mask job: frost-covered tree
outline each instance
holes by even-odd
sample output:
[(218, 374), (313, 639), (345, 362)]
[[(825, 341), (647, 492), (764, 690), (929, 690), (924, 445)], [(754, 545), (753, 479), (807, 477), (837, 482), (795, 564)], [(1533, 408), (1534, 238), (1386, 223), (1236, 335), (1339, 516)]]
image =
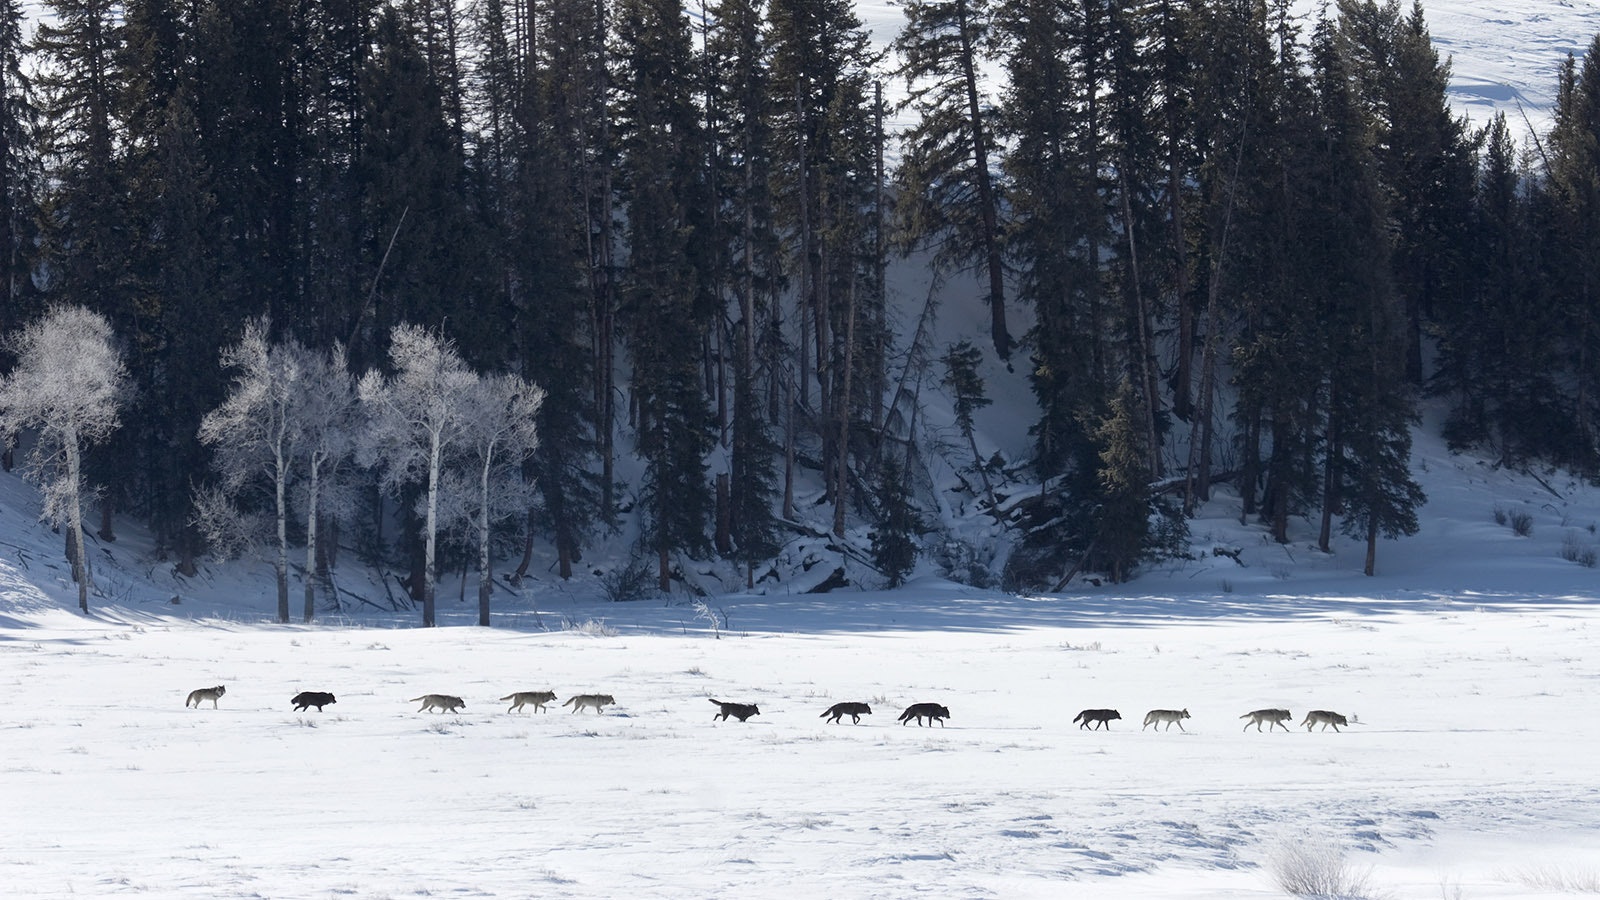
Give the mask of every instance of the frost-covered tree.
[(513, 374), (481, 377), (465, 399), (468, 427), (465, 439), (472, 468), (472, 519), (478, 546), (479, 580), (478, 593), (479, 625), (490, 625), (490, 599), (492, 587), (491, 552), (491, 528), (497, 523), (526, 512), (531, 499), (531, 487), (521, 477), (522, 465), (538, 447), (537, 418), (545, 396), (544, 390)]
[(313, 573), (317, 572), (319, 526), (324, 518), (336, 518), (347, 510), (348, 502), (336, 477), (342, 464), (352, 456), (361, 421), (354, 378), (350, 375), (345, 347), (337, 344), (326, 352), (306, 351), (302, 368), (305, 386), (295, 410), (300, 436), (296, 454), (300, 467), (301, 499), (306, 532), (304, 595), (304, 621), (312, 621), (315, 611), (315, 589)]
[(435, 563), (444, 473), (448, 456), (468, 440), (472, 426), (466, 403), (479, 380), (462, 359), (453, 342), (420, 326), (401, 324), (392, 329), (389, 356), (395, 374), (390, 378), (371, 370), (359, 381), (359, 397), (370, 418), (370, 427), (364, 430), (356, 457), (364, 464), (381, 468), (386, 489), (421, 482), (423, 491), (417, 512), (424, 522), (421, 597), (424, 627), (435, 626)]
[(38, 437), (29, 461), (29, 472), (43, 490), (42, 519), (66, 530), (73, 578), (77, 582), (80, 608), (87, 613), (90, 582), (82, 532), (83, 448), (107, 438), (119, 425), (119, 409), (124, 398), (128, 375), (107, 318), (80, 306), (57, 305), (25, 327), (10, 342), (18, 361), (14, 371), (0, 379), (0, 432), (9, 435), (26, 428), (37, 429)]
[[(275, 516), (277, 605), (278, 622), (289, 622), (288, 567), (288, 490), (291, 468), (299, 436), (294, 409), (304, 388), (304, 349), (292, 344), (272, 345), (269, 340), (270, 322), (263, 317), (248, 322), (238, 343), (224, 349), (220, 357), (223, 368), (238, 370), (224, 403), (201, 419), (199, 440), (216, 448), (213, 465), (220, 477), (222, 492), (231, 498), (264, 481), (270, 485)], [(216, 527), (206, 527), (215, 536)]]

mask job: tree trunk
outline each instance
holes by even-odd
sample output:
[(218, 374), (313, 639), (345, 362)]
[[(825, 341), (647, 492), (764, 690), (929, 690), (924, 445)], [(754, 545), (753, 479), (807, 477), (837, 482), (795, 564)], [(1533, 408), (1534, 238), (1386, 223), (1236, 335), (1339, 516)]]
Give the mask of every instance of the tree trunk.
[(981, 109), (977, 85), (975, 57), (967, 6), (964, 0), (957, 0), (956, 6), (962, 72), (966, 96), (975, 175), (984, 230), (984, 251), (989, 291), (988, 302), (991, 314), (991, 334), (997, 355), (1003, 360), (1009, 360), (1011, 346), (1007, 323), (1004, 289), (1004, 271), (996, 202), (989, 164), (987, 138), (982, 126)]
[(480, 506), (478, 518), (479, 544), (478, 560), (479, 564), (478, 609), (480, 627), (490, 627), (492, 581), (492, 563), (490, 541), (489, 505), (490, 501), (490, 474), (493, 461), (493, 448), (485, 452), (480, 477)]
[(1137, 348), (1141, 399), (1141, 423), (1146, 443), (1146, 464), (1152, 479), (1159, 479), (1163, 475), (1158, 435), (1155, 423), (1161, 400), (1157, 376), (1150, 310), (1142, 288), (1134, 224), (1129, 194), (1130, 188), (1125, 158), (1119, 167), (1120, 191), (1125, 233), (1129, 253), (1130, 273), (1134, 303), (1131, 312), (1136, 320), (1138, 344)]
[(1240, 525), (1247, 524), (1249, 517), (1257, 512), (1257, 484), (1259, 477), (1261, 426), (1261, 412), (1258, 407), (1250, 412), (1245, 428), (1245, 435), (1238, 486), (1241, 499)]
[(434, 627), (436, 623), (435, 572), (437, 513), (442, 463), (439, 439), (435, 435), (430, 447), (426, 510), (424, 529), (424, 551), (422, 571), (422, 583), (423, 627)]
[(850, 398), (854, 353), (857, 279), (852, 271), (846, 299), (843, 371), (841, 375), (842, 382), (834, 403), (837, 409), (837, 443), (834, 460), (836, 481), (835, 486), (833, 525), (833, 533), (842, 538), (844, 534), (847, 505), (849, 442)]
[(88, 613), (89, 576), (85, 544), (83, 536), (80, 489), (81, 479), (81, 458), (76, 433), (65, 435), (64, 448), (67, 463), (68, 493), (68, 530), (67, 539), (72, 549), (72, 577), (77, 584), (80, 611)]
[(723, 472), (715, 476), (715, 526), (714, 543), (718, 553), (724, 556), (730, 555), (733, 549), (731, 534), (730, 477), (729, 473)]
[(784, 486), (782, 510), (783, 518), (792, 521), (794, 517), (794, 493), (796, 450), (795, 402), (793, 381), (792, 377), (786, 379), (784, 385), (785, 415), (784, 462)]
[(306, 522), (307, 541), (304, 580), (304, 595), (303, 622), (308, 623), (313, 621), (315, 613), (315, 595), (314, 586), (318, 549), (318, 509), (320, 469), (319, 461), (314, 458), (308, 463), (308, 508)]
[[(520, 586), (522, 579), (526, 577), (532, 559), (534, 542), (534, 510), (530, 506), (527, 517), (522, 555), (517, 568), (510, 578), (512, 584)], [(558, 537), (557, 544), (561, 543)]]
[(275, 499), (277, 551), (275, 564), (278, 622), (287, 624), (290, 620), (288, 574), (287, 496), (288, 467), (280, 449), (275, 465)]
[(103, 543), (113, 543), (117, 540), (114, 528), (114, 502), (107, 496), (99, 503), (100, 523), (97, 536)]
[[(1331, 553), (1331, 540), (1332, 520), (1338, 504), (1339, 492), (1339, 461), (1342, 449), (1338, 425), (1330, 421), (1325, 455), (1323, 496), (1318, 547), (1324, 553)], [(1330, 408), (1334, 405), (1330, 396)]]
[(1375, 575), (1376, 551), (1379, 533), (1377, 516), (1369, 513), (1366, 541), (1366, 551), (1363, 574), (1370, 577)]

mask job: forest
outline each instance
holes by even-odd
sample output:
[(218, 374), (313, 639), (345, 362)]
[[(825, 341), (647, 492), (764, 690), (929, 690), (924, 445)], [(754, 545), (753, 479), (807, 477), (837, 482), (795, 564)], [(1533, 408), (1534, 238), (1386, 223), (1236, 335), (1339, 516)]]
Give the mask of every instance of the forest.
[[(1370, 575), (1380, 539), (1414, 532), (1424, 496), (1409, 474), (1410, 434), (1425, 398), (1443, 405), (1451, 443), (1488, 449), (1502, 465), (1553, 464), (1600, 476), (1600, 38), (1561, 67), (1552, 128), (1534, 135), (1502, 117), (1478, 128), (1450, 110), (1448, 77), (1419, 3), (1340, 0), (1307, 19), (1282, 0), (909, 0), (889, 53), (877, 50), (849, 0), (47, 0), (36, 24), (17, 0), (0, 0), (0, 334), (0, 420), (11, 448), (25, 445), (76, 562), (84, 528), (113, 541), (116, 515), (146, 523), (178, 573), (247, 539), (275, 546), (280, 620), (289, 620), (289, 548), (323, 574), (347, 551), (399, 566), (429, 625), (437, 567), (502, 559), (522, 577), (536, 542), (553, 548), (562, 578), (628, 516), (640, 525), (634, 553), (665, 592), (680, 560), (719, 557), (753, 575), (794, 529), (871, 524), (871, 560), (891, 587), (909, 572), (929, 522), (916, 424), (924, 381), (951, 397), (977, 504), (1016, 535), (998, 585), (1049, 590), (1077, 571), (1125, 581), (1147, 560), (1182, 551), (1185, 517), (1224, 479), (1278, 542), (1296, 516), (1365, 542)], [(990, 327), (975, 340), (944, 346), (892, 324), (890, 267), (903, 258), (926, 260), (936, 293), (978, 284)], [(1028, 460), (984, 460), (972, 435), (988, 363), (1026, 371), (1037, 408)], [(998, 498), (990, 478), (1024, 468), (1028, 498)], [(797, 480), (823, 485), (826, 512), (795, 510)], [(111, 421), (66, 428), (92, 392)], [(638, 454), (638, 479), (618, 475), (619, 455)]]

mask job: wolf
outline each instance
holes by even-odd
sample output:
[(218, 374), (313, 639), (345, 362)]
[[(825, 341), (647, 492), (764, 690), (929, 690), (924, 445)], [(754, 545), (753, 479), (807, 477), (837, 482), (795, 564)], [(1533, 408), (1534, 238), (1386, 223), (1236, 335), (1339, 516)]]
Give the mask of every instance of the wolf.
[(726, 720), (730, 715), (742, 722), (755, 715), (760, 715), (758, 705), (732, 702), (726, 702), (710, 699), (711, 703), (716, 704), (719, 708), (719, 712), (712, 717), (714, 721), (718, 719)]
[(872, 711), (869, 705), (863, 702), (841, 702), (833, 705), (819, 717), (826, 718), (835, 723), (840, 723), (843, 715), (847, 714), (852, 716), (854, 724), (859, 724), (861, 714), (870, 715)]
[(1310, 731), (1315, 724), (1321, 723), (1323, 732), (1331, 725), (1337, 733), (1340, 725), (1349, 725), (1346, 716), (1335, 712), (1324, 710), (1311, 710), (1300, 724)]
[(1106, 730), (1109, 730), (1109, 721), (1122, 719), (1118, 710), (1110, 709), (1084, 709), (1071, 721), (1080, 723), (1080, 730), (1089, 727), (1090, 723), (1094, 723), (1094, 730), (1098, 730), (1101, 724), (1105, 725)]
[(219, 685), (214, 687), (197, 689), (188, 694), (185, 704), (186, 709), (190, 707), (199, 708), (200, 702), (207, 699), (211, 700), (216, 709), (218, 699), (225, 694), (226, 690), (225, 686)]
[(904, 726), (914, 717), (920, 728), (923, 724), (923, 719), (927, 718), (930, 724), (936, 721), (944, 728), (944, 719), (950, 717), (950, 712), (944, 705), (928, 702), (914, 703), (905, 709), (898, 719)]
[(444, 712), (459, 712), (465, 705), (461, 698), (449, 695), (437, 694), (426, 694), (416, 698), (411, 698), (411, 702), (421, 702), (422, 704), (418, 711), (427, 711), (435, 709)]
[(1182, 725), (1182, 720), (1192, 717), (1186, 708), (1181, 710), (1154, 709), (1149, 711), (1144, 720), (1144, 726), (1148, 727), (1152, 724), (1166, 723), (1166, 730), (1170, 730), (1173, 724), (1177, 724), (1181, 731), (1186, 731)]
[(324, 706), (336, 703), (335, 695), (327, 692), (313, 691), (306, 691), (298, 694), (291, 701), (294, 706), (295, 711), (302, 711), (311, 706), (316, 706), (321, 713)]
[(572, 707), (572, 713), (578, 713), (586, 707), (592, 707), (598, 715), (603, 713), (603, 706), (616, 703), (614, 699), (610, 694), (583, 694), (574, 696), (561, 705)]
[(1245, 714), (1239, 718), (1249, 720), (1243, 730), (1247, 730), (1250, 724), (1255, 724), (1259, 733), (1263, 722), (1269, 723), (1269, 731), (1271, 726), (1283, 727), (1285, 731), (1289, 730), (1284, 723), (1292, 718), (1291, 711), (1284, 709), (1270, 708), (1255, 710)]
[(556, 694), (550, 691), (538, 691), (536, 692), (516, 692), (500, 698), (501, 701), (512, 701), (512, 705), (508, 709), (508, 713), (519, 710), (526, 705), (531, 704), (536, 712), (546, 712), (545, 704), (557, 699)]

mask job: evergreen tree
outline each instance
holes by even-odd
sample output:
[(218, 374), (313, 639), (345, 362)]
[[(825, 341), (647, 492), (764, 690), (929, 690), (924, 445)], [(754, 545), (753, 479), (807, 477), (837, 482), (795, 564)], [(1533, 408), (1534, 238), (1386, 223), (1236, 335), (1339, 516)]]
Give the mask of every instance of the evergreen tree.
[(918, 554), (917, 536), (923, 526), (914, 504), (911, 488), (900, 463), (891, 452), (881, 465), (877, 496), (878, 508), (876, 527), (871, 536), (871, 551), (874, 564), (885, 577), (889, 588), (899, 587), (913, 568)]
[(904, 105), (917, 113), (916, 122), (904, 135), (905, 152), (898, 170), (901, 200), (896, 207), (907, 248), (931, 239), (936, 247), (933, 264), (940, 269), (981, 269), (986, 279), (991, 336), (997, 355), (1008, 360), (1012, 346), (1006, 318), (1001, 213), (1004, 202), (994, 158), (995, 111), (981, 73), (994, 54), (991, 32), (991, 12), (987, 0), (911, 0), (904, 7), (906, 22), (893, 45), (903, 60), (899, 71), (910, 90)]
[(1098, 487), (1093, 517), (1093, 550), (1090, 567), (1106, 574), (1115, 584), (1127, 581), (1139, 559), (1145, 556), (1151, 510), (1150, 473), (1146, 463), (1148, 453), (1142, 445), (1143, 430), (1138, 423), (1136, 408), (1140, 400), (1131, 382), (1124, 380), (1110, 401), (1108, 414), (1095, 425), (1091, 432), (1099, 448)]
[(1415, 417), (1410, 392), (1404, 386), (1403, 312), (1389, 278), (1385, 224), (1387, 213), (1381, 189), (1379, 164), (1373, 150), (1374, 122), (1351, 89), (1352, 81), (1329, 22), (1320, 23), (1312, 46), (1318, 117), (1322, 132), (1311, 176), (1318, 181), (1315, 244), (1322, 250), (1315, 269), (1322, 289), (1318, 303), (1327, 356), (1327, 411), (1324, 441), (1323, 529), (1319, 545), (1327, 552), (1330, 520), (1340, 508), (1346, 512), (1341, 527), (1367, 541), (1366, 574), (1374, 574), (1377, 538), (1416, 532), (1415, 508), (1425, 499), (1409, 474), (1410, 426)]
[(670, 557), (675, 552), (700, 553), (708, 550), (707, 529), (712, 504), (707, 490), (705, 457), (711, 446), (711, 421), (701, 389), (697, 349), (712, 305), (702, 277), (708, 206), (702, 172), (701, 130), (687, 80), (674, 75), (693, 56), (686, 18), (679, 0), (627, 0), (617, 9), (617, 126), (628, 218), (629, 266), (622, 296), (633, 362), (638, 446), (646, 465), (641, 493), (646, 545), (657, 555), (659, 588), (670, 590)]
[(7, 332), (30, 313), (32, 286), (32, 264), (36, 255), (38, 206), (41, 184), (38, 138), (39, 116), (32, 81), (25, 68), (27, 50), (22, 37), (23, 10), (19, 0), (0, 0), (0, 333)]
[(985, 463), (977, 448), (975, 437), (976, 426), (973, 415), (993, 402), (985, 394), (983, 381), (977, 367), (982, 358), (980, 352), (965, 339), (950, 347), (943, 359), (945, 374), (943, 382), (953, 395), (956, 425), (967, 442), (972, 454), (973, 466), (983, 484), (984, 496), (991, 510), (997, 505)]
[(1422, 337), (1425, 321), (1436, 314), (1436, 306), (1463, 290), (1464, 241), (1471, 194), (1472, 164), (1464, 120), (1453, 115), (1448, 102), (1449, 62), (1441, 63), (1432, 43), (1419, 1), (1414, 0), (1408, 17), (1401, 14), (1399, 0), (1339, 0), (1340, 47), (1354, 76), (1362, 103), (1373, 122), (1375, 151), (1389, 210), (1392, 272), (1406, 311), (1406, 376), (1415, 384), (1422, 380)]
[(1600, 36), (1594, 37), (1580, 66), (1570, 55), (1560, 72), (1555, 122), (1548, 141), (1547, 169), (1549, 214), (1549, 279), (1555, 305), (1561, 312), (1563, 367), (1571, 379), (1570, 398), (1565, 405), (1574, 436), (1566, 461), (1591, 472), (1600, 470), (1600, 352), (1595, 348), (1600, 331)]
[(732, 358), (732, 419), (724, 417), (723, 437), (729, 445), (726, 500), (726, 536), (733, 558), (745, 564), (747, 585), (752, 586), (754, 564), (775, 554), (778, 546), (772, 506), (776, 492), (775, 443), (760, 392), (759, 338), (770, 330), (774, 312), (771, 301), (779, 286), (778, 236), (775, 229), (772, 191), (772, 105), (762, 4), (748, 0), (724, 0), (711, 8), (705, 47), (707, 118), (711, 185), (716, 213), (710, 251), (718, 294), (732, 295), (734, 307), (726, 316), (734, 325), (718, 331), (733, 343), (731, 352), (718, 355)]
[(1010, 85), (1005, 100), (1005, 132), (1012, 146), (1004, 164), (1012, 186), (1013, 222), (1008, 244), (1019, 273), (1018, 298), (1033, 308), (1036, 324), (1028, 342), (1033, 348), (1030, 381), (1042, 411), (1033, 429), (1036, 466), (1042, 478), (1050, 478), (1069, 470), (1089, 446), (1077, 413), (1096, 404), (1100, 385), (1089, 365), (1097, 336), (1088, 309), (1087, 294), (1100, 275), (1083, 249), (1094, 226), (1094, 182), (1080, 148), (1084, 83), (1074, 63), (1072, 36), (1057, 4), (1043, 0), (1016, 0), (1004, 9), (1000, 20), (1011, 52), (1006, 62)]
[(1468, 226), (1469, 277), (1459, 300), (1439, 307), (1440, 334), (1436, 368), (1430, 382), (1430, 392), (1446, 398), (1450, 409), (1443, 435), (1456, 449), (1486, 443), (1504, 465), (1519, 465), (1539, 456), (1557, 456), (1571, 432), (1558, 424), (1565, 420), (1557, 378), (1562, 367), (1557, 344), (1548, 338), (1562, 329), (1555, 306), (1549, 302), (1539, 263), (1545, 255), (1539, 245), (1529, 183), (1503, 114), (1491, 121), (1482, 139), (1483, 149)]
[(774, 182), (780, 227), (786, 233), (798, 331), (795, 403), (810, 414), (810, 423), (822, 440), (821, 462), (827, 498), (834, 503), (834, 531), (842, 531), (850, 466), (850, 422), (871, 419), (857, 387), (880, 383), (880, 372), (864, 371), (867, 359), (881, 366), (883, 341), (873, 324), (880, 321), (881, 218), (874, 214), (881, 189), (878, 162), (879, 141), (872, 86), (873, 55), (868, 34), (847, 0), (774, 0), (768, 6), (775, 147)]
[(115, 117), (119, 107), (121, 27), (115, 5), (107, 0), (60, 0), (50, 5), (50, 21), (41, 21), (34, 44), (43, 66), (38, 80), (45, 97), (43, 106), (47, 157), (54, 160), (49, 178), (54, 186), (45, 210), (46, 248), (51, 257), (49, 291), (76, 298), (112, 319), (115, 326), (133, 326), (124, 272), (128, 270), (127, 252), (132, 245), (123, 200), (126, 194), (115, 136), (121, 124)]
[(189, 488), (195, 473), (205, 470), (208, 454), (193, 438), (207, 412), (219, 403), (224, 392), (220, 369), (194, 362), (210, 357), (223, 342), (229, 325), (216, 237), (223, 231), (215, 215), (216, 200), (186, 92), (181, 89), (169, 101), (150, 153), (132, 187), (147, 218), (141, 223), (138, 336), (130, 355), (139, 391), (129, 421), (145, 475), (140, 481), (149, 494), (148, 519), (161, 549), (172, 548), (178, 553), (178, 571), (193, 575), (201, 538), (193, 527)]
[(476, 308), (474, 255), (483, 243), (475, 238), (459, 188), (463, 162), (455, 150), (441, 90), (434, 79), (416, 23), (405, 20), (395, 8), (381, 11), (374, 32), (375, 50), (362, 77), (363, 156), (359, 163), (365, 194), (365, 218), (376, 229), (368, 233), (368, 257), (374, 268), (374, 297), (351, 346), (359, 358), (395, 325), (404, 322), (444, 323), (447, 318), (475, 361), (498, 362), (505, 358), (506, 334), (494, 310)]

